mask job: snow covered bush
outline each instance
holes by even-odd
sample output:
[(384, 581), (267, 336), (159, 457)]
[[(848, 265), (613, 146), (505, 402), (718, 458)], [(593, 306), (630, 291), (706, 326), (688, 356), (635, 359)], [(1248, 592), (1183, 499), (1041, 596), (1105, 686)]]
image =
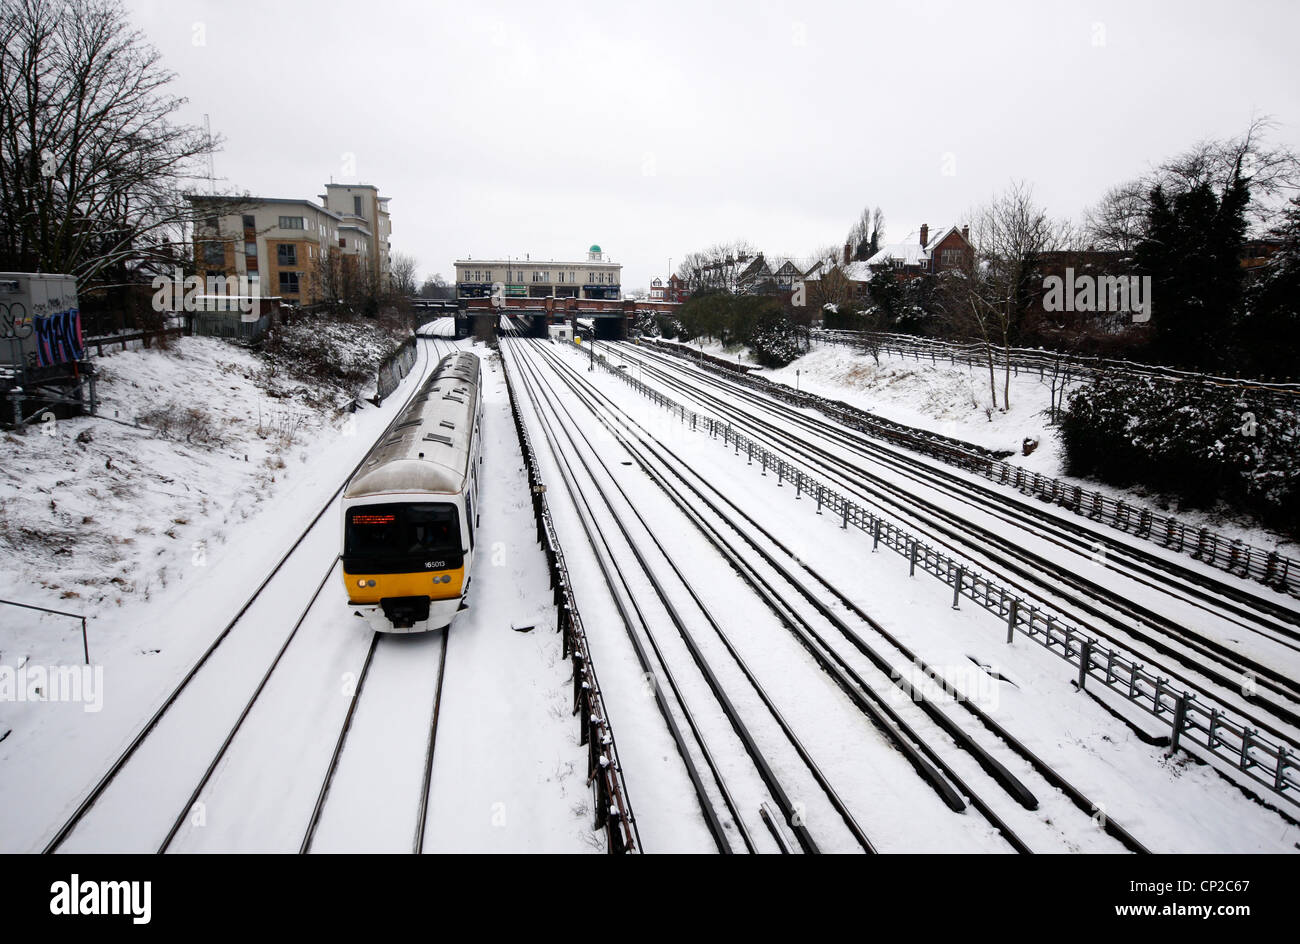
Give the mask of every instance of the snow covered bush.
[(276, 326), (268, 336), (263, 350), (272, 380), (283, 378), (327, 384), (346, 397), (354, 397), (362, 387), (373, 381), (380, 366), (409, 337), (409, 332), (396, 326), (357, 316), (316, 315), (299, 317), (290, 324)]
[(1257, 514), (1266, 525), (1291, 534), (1300, 534), (1300, 416), (1260, 402), (1246, 401), (1237, 392), (1193, 385), (1101, 378), (1071, 394), (1060, 426), (1067, 472), (1122, 486), (1137, 484), (1178, 497), (1195, 506), (1211, 506), (1219, 501)]
[(755, 359), (765, 367), (774, 368), (784, 367), (808, 351), (808, 336), (806, 330), (781, 314), (777, 314), (761, 317), (749, 335), (748, 344)]

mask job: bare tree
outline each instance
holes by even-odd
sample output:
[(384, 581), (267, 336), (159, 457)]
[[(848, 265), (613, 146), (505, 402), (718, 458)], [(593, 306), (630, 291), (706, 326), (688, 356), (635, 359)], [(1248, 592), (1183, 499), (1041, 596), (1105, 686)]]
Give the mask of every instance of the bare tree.
[(440, 273), (436, 273), (431, 277), (425, 279), (420, 288), (420, 296), (424, 298), (453, 300), (456, 296), (456, 289), (455, 285), (448, 283)]
[(738, 285), (739, 277), (746, 267), (759, 253), (747, 240), (740, 239), (732, 242), (718, 243), (705, 250), (686, 254), (676, 273), (686, 284), (687, 289), (692, 292), (709, 289), (736, 292)]
[(1252, 120), (1243, 134), (1232, 138), (1203, 140), (1161, 164), (1149, 173), (1113, 188), (1085, 213), (1086, 238), (1097, 248), (1128, 252), (1144, 237), (1151, 193), (1158, 185), (1171, 197), (1204, 184), (1220, 196), (1226, 193), (1239, 171), (1252, 193), (1246, 216), (1256, 230), (1262, 230), (1278, 211), (1278, 204), (1300, 187), (1300, 157), (1289, 148), (1270, 145), (1265, 140), (1276, 124), (1266, 116)]
[(952, 272), (943, 281), (944, 308), (962, 333), (984, 342), (993, 405), (997, 406), (995, 347), (1003, 349), (1002, 411), (1009, 410), (1010, 347), (1023, 317), (1041, 286), (1035, 283), (1042, 253), (1068, 245), (1072, 240), (1069, 224), (1052, 220), (1034, 200), (1031, 186), (1023, 182), (1013, 182), (1010, 187), (972, 215), (971, 238), (976, 251), (970, 265)]
[(142, 260), (168, 264), (176, 258), (192, 213), (182, 189), (203, 176), (202, 161), (218, 144), (200, 129), (177, 123), (174, 116), (185, 100), (165, 93), (174, 75), (162, 67), (160, 55), (130, 23), (119, 0), (6, 0), (0, 11), (0, 268), (72, 273), (83, 287), (120, 280), (128, 263)]
[(884, 237), (884, 219), (882, 210), (878, 206), (874, 208), (869, 207), (864, 208), (858, 220), (850, 230), (847, 240), (850, 245), (854, 260), (862, 261), (868, 259), (877, 252)]
[(416, 294), (417, 284), (416, 276), (418, 263), (413, 256), (403, 253), (395, 253), (392, 258), (390, 266), (390, 283), (393, 293), (400, 297), (409, 297)]
[(1258, 224), (1270, 219), (1279, 199), (1292, 195), (1300, 184), (1300, 157), (1289, 148), (1272, 146), (1266, 143), (1266, 137), (1277, 125), (1271, 118), (1261, 116), (1253, 119), (1244, 133), (1234, 138), (1205, 140), (1162, 164), (1147, 179), (1148, 191), (1161, 184), (1167, 194), (1177, 194), (1205, 184), (1221, 196), (1226, 193), (1238, 172), (1247, 184), (1252, 198), (1246, 213)]
[(1112, 187), (1099, 202), (1085, 211), (1084, 220), (1084, 231), (1087, 239), (1095, 249), (1125, 252), (1130, 252), (1144, 236), (1149, 188), (1143, 180), (1137, 179)]
[(336, 246), (323, 246), (316, 257), (313, 284), (313, 290), (317, 300), (336, 307), (342, 303), (344, 295), (344, 269), (343, 254)]

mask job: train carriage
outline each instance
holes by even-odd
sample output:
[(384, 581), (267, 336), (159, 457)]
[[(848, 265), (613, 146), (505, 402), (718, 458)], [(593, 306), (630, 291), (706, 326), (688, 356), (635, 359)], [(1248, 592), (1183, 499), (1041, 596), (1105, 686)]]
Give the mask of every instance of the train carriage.
[(350, 607), (379, 632), (418, 632), (447, 627), (464, 603), (474, 551), (479, 480), (481, 473), (481, 433), (480, 358), (468, 352), (456, 352), (442, 359), (416, 396), (367, 456), (343, 492), (343, 575)]

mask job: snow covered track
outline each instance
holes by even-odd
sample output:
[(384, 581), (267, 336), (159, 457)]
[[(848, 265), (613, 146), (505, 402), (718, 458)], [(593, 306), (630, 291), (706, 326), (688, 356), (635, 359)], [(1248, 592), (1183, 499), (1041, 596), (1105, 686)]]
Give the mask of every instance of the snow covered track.
[[(383, 833), (393, 819), (387, 809), (402, 806), (399, 788), (411, 779), (410, 758), (423, 756), (418, 792), (410, 796), (413, 813), (411, 852), (423, 853), (438, 725), (448, 649), (448, 632), (444, 629), (428, 636), (374, 635), (360, 674), (356, 677), (355, 690), (299, 849), (300, 853), (350, 847), (358, 836), (373, 844), (377, 833)], [(354, 729), (353, 723), (374, 662), (382, 662), (378, 677), (384, 679), (383, 688), (371, 696), (358, 728), (362, 728), (346, 758), (344, 797), (326, 825), (320, 846), (315, 846), (324, 811)], [(418, 750), (417, 729), (405, 719), (410, 704), (431, 703), (423, 753)], [(392, 727), (395, 719), (401, 719), (406, 750), (397, 750), (381, 728)], [(437, 648), (436, 671), (432, 671), (427, 657), (430, 648)], [(331, 825), (338, 838), (331, 843)], [(404, 760), (402, 772), (392, 770)], [(427, 691), (432, 678), (433, 696)]]
[[(1122, 547), (1112, 556), (1077, 522), (1052, 516), (1013, 516), (1015, 501), (981, 484), (869, 441), (830, 422), (790, 411), (777, 402), (672, 361), (622, 345), (618, 353), (643, 366), (659, 386), (691, 397), (728, 424), (733, 423), (782, 457), (865, 500), (919, 531), (964, 561), (990, 570), (1038, 604), (1085, 624), (1098, 619), (1111, 630), (1088, 626), (1100, 636), (1176, 662), (1215, 685), (1230, 691), (1242, 689), (1246, 678), (1256, 690), (1242, 700), (1294, 729), (1300, 729), (1300, 683), (1294, 678), (1300, 649), (1296, 642), (1300, 613), (1285, 607), (1265, 613), (1224, 600), (1234, 588), (1211, 575), (1179, 568), (1183, 580), (1155, 582), (1132, 570), (1143, 566), (1125, 559)], [(1230, 646), (1220, 640), (1224, 621), (1250, 631), (1252, 637)], [(1168, 610), (1158, 602), (1170, 596), (1189, 606)], [(1260, 726), (1279, 737), (1292, 738), (1295, 731), (1283, 733), (1263, 719)], [(1141, 588), (1155, 592), (1156, 607), (1145, 603)], [(1034, 535), (1031, 542), (1019, 531), (1007, 531), (1006, 523)], [(1078, 569), (1079, 559), (1106, 565)]]
[[(672, 735), (716, 848), (721, 852), (735, 851), (728, 833), (736, 833), (747, 851), (759, 851), (759, 838), (748, 827), (729, 781), (741, 777), (740, 772), (724, 772), (715, 752), (718, 743), (727, 742), (729, 756), (747, 755), (752, 765), (751, 780), (743, 785), (746, 795), (756, 793), (775, 802), (804, 852), (820, 851), (799, 814), (790, 795), (706, 658), (676, 604), (648, 562), (648, 554), (657, 553), (659, 562), (673, 570), (699, 616), (717, 631), (717, 622), (650, 535), (655, 550), (637, 544), (612, 495), (604, 487), (587, 455), (592, 453), (589, 439), (585, 451), (569, 431), (572, 415), (554, 407), (553, 394), (534, 364), (518, 356), (525, 342), (506, 343), (530, 396), (531, 406), (556, 459), (560, 462), (572, 498), (581, 505), (584, 526), (589, 519), (595, 523), (587, 532), (612, 599), (620, 613), (651, 692)], [(798, 743), (794, 747), (834, 811), (844, 821), (854, 841), (865, 851), (875, 850)], [(701, 715), (690, 707), (689, 693), (702, 700), (707, 689), (726, 719)], [(682, 649), (679, 663), (671, 663), (666, 653), (674, 641), (653, 628), (668, 626), (676, 628)], [(759, 699), (771, 709), (771, 702), (741, 660), (735, 659), (736, 669), (748, 679)], [(578, 456), (583, 478), (566, 459), (568, 453)], [(599, 508), (584, 499), (587, 490), (601, 500)], [(570, 448), (564, 449), (555, 434), (563, 432)], [(776, 724), (788, 733), (778, 713), (771, 712)], [(664, 694), (659, 680), (666, 682), (672, 697)], [(552, 419), (542, 412), (543, 405), (551, 405)], [(707, 767), (710, 783), (706, 783), (700, 767)], [(649, 535), (643, 519), (636, 526)], [(775, 836), (771, 840), (779, 848), (783, 841)], [(617, 549), (609, 544), (622, 536)], [(686, 675), (692, 665), (696, 674)]]
[[(1156, 674), (1121, 650), (1111, 649), (1048, 612), (1039, 612), (1024, 599), (1006, 592), (1007, 584), (995, 585), (967, 565), (960, 566), (889, 523), (883, 522), (756, 442), (733, 431), (730, 424), (691, 412), (663, 394), (664, 381), (656, 387), (632, 378), (626, 366), (600, 362), (603, 368), (668, 409), (677, 417), (726, 440), (727, 444), (778, 472), (816, 499), (818, 511), (825, 505), (849, 522), (873, 535), (873, 546), (884, 540), (887, 545), (953, 586), (953, 604), (962, 596), (973, 600), (1045, 647), (1078, 667), (1080, 687), (1093, 678), (1137, 707), (1174, 728), (1171, 748), (1190, 742), (1206, 748), (1209, 755), (1229, 764), (1214, 770), (1233, 778), (1243, 775), (1296, 803), (1296, 774), (1292, 733), (1283, 733), (1250, 710), (1234, 682), (1241, 679), (1219, 679), (1227, 685), (1193, 683)], [(771, 418), (761, 420), (733, 411), (732, 419), (747, 423), (757, 437), (771, 435), (774, 451), (796, 449), (798, 435), (776, 436)], [(701, 402), (711, 402), (710, 396), (683, 382), (680, 389)], [(1250, 719), (1243, 723), (1218, 705), (1227, 703)], [(1195, 667), (1184, 674), (1194, 678), (1206, 670), (1188, 660)], [(648, 360), (641, 363), (647, 379), (655, 378)], [(1137, 721), (1126, 718), (1125, 723), (1142, 733)], [(1271, 741), (1259, 734), (1261, 728), (1279, 739)], [(627, 344), (617, 348), (620, 355), (629, 353)], [(733, 400), (724, 405), (735, 410)], [(699, 384), (707, 387), (708, 375)]]
[[(1079, 621), (1099, 637), (1183, 665), (1191, 692), (1226, 701), (1255, 715), (1257, 726), (1285, 741), (1294, 741), (1299, 722), (1300, 684), (1296, 680), (1295, 611), (1284, 607), (1265, 613), (1221, 601), (1231, 588), (1211, 574), (1186, 572), (1186, 580), (1154, 583), (1133, 574), (1121, 552), (1116, 563), (1101, 555), (1108, 567), (1090, 567), (1080, 574), (1073, 559), (1060, 557), (1051, 545), (1087, 557), (1092, 533), (1074, 538), (1073, 545), (1050, 537), (1039, 546), (1043, 525), (1038, 518), (1011, 519), (1004, 515), (1005, 497), (988, 489), (971, 497), (971, 481), (862, 439), (838, 426), (782, 408), (780, 404), (669, 359), (632, 350), (625, 344), (618, 351), (635, 363), (667, 364), (668, 371), (647, 364), (646, 371), (659, 385), (696, 400), (728, 424), (735, 423), (778, 454), (896, 516), (953, 553), (999, 574), (1002, 581), (1042, 605)], [(1161, 605), (1166, 596), (1205, 612), (1198, 628), (1192, 628), (1190, 610)], [(1249, 630), (1253, 635), (1239, 642), (1223, 631), (1225, 621)], [(1134, 580), (1159, 596), (1142, 595), (1122, 581)], [(1028, 530), (1035, 540), (1001, 528), (1006, 522)], [(1055, 533), (1066, 534), (1080, 524), (1056, 518), (1064, 526)], [(1088, 620), (1099, 620), (1111, 628), (1102, 629)], [(1217, 592), (1199, 592), (1204, 584)], [(884, 468), (892, 475), (871, 471)]]
[[(765, 380), (756, 392), (741, 385), (736, 376), (685, 368), (678, 360), (626, 345), (619, 348), (620, 356), (656, 361), (652, 372), (682, 391), (692, 392), (703, 384), (734, 400), (822, 437), (833, 444), (847, 446), (852, 453), (897, 470), (909, 481), (935, 487), (961, 500), (965, 506), (993, 515), (997, 520), (1038, 532), (1056, 545), (1088, 557), (1091, 563), (1123, 564), (1127, 576), (1161, 592), (1177, 592), (1189, 601), (1254, 631), (1271, 634), (1293, 650), (1300, 641), (1300, 609), (1290, 601), (1278, 599), (1236, 579), (1227, 580), (1206, 565), (1190, 566), (1177, 555), (1163, 554), (1143, 545), (1149, 543), (1122, 529), (1114, 529), (1096, 521), (1061, 514), (1062, 505), (1044, 509), (1042, 500), (1030, 500), (1017, 488), (1003, 489), (985, 484), (980, 478), (927, 462), (916, 455), (881, 443), (873, 431), (858, 429), (849, 418), (831, 410), (832, 423), (811, 414), (794, 413), (773, 397), (796, 398), (816, 404), (820, 399)], [(954, 460), (942, 450), (934, 455), (946, 463)], [(968, 463), (956, 462), (957, 467), (971, 471)], [(744, 384), (756, 383), (755, 378), (745, 378)], [(673, 349), (660, 345), (655, 351)]]
[[(1022, 851), (1071, 848), (1081, 835), (1097, 848), (1144, 850), (1144, 846), (1112, 819), (1097, 816), (1098, 806), (968, 701), (935, 697), (909, 680), (911, 651), (884, 656), (865, 638), (881, 629), (859, 610), (844, 613), (806, 586), (811, 570), (725, 498), (668, 447), (637, 424), (545, 344), (511, 342), (512, 363), (523, 362), (559, 428), (572, 429), (563, 452), (592, 459), (577, 487), (602, 495), (612, 526), (592, 528), (604, 542), (615, 532), (623, 534), (653, 591), (630, 596), (645, 608), (646, 633), (673, 626), (687, 643), (690, 659), (671, 660), (672, 638), (660, 638), (653, 651), (670, 654), (659, 670), (677, 673), (673, 694), (692, 703), (698, 728), (706, 728), (713, 698), (726, 716), (734, 709), (767, 747), (768, 767), (787, 782), (797, 782), (790, 745), (832, 801), (839, 800), (874, 839), (884, 830), (888, 847), (916, 849), (926, 833), (938, 832), (951, 849), (980, 836), (995, 843), (982, 848)], [(920, 776), (933, 792), (906, 791), (914, 809), (904, 814), (877, 795), (863, 807), (854, 804), (884, 785), (861, 769), (862, 762), (900, 792), (910, 776)], [(844, 848), (836, 834), (825, 835), (831, 812), (810, 814), (806, 787), (785, 791), (800, 803), (802, 823), (817, 825), (819, 847)], [(691, 659), (719, 683), (727, 698), (690, 687)], [(719, 738), (711, 742), (717, 769), (735, 770), (735, 749)], [(737, 820), (753, 814), (766, 823), (770, 817), (762, 801), (727, 810)], [(657, 595), (683, 601), (662, 621), (647, 598)], [(619, 465), (635, 464), (654, 489), (639, 487), (633, 472), (619, 472)], [(753, 795), (750, 786), (735, 772), (731, 795)], [(963, 822), (967, 803), (987, 826)], [(682, 551), (689, 532), (696, 550)], [(858, 763), (845, 768), (845, 749)], [(765, 732), (774, 719), (779, 731)]]
[[(337, 521), (330, 515), (347, 480), (361, 466), (362, 458), (302, 531), (72, 812), (43, 846), (46, 853), (72, 848), (111, 850), (166, 851), (189, 818), (201, 823), (207, 807), (194, 805), (304, 624), (315, 631), (322, 620), (308, 620), (338, 563)], [(420, 345), (424, 366), (407, 376), (411, 387), (406, 402), (419, 390), (418, 378), (431, 366), (427, 347)], [(268, 665), (247, 696), (240, 695), (240, 680), (250, 680), (249, 667)], [(285, 635), (265, 632), (268, 627), (282, 627), (284, 611), (300, 614)], [(326, 657), (349, 661), (345, 645), (326, 652)], [(301, 605), (303, 587), (315, 588), (305, 605)], [(135, 801), (142, 795), (155, 800), (143, 809)], [(185, 803), (186, 783), (198, 783)]]
[[(1140, 557), (1155, 569), (1171, 570), (1170, 557), (1144, 550), (1143, 544), (1189, 556), (1201, 565), (1196, 574), (1214, 569), (1250, 580), (1292, 597), (1300, 597), (1300, 562), (1276, 552), (1229, 539), (1204, 528), (1196, 528), (1150, 508), (1138, 506), (997, 460), (988, 450), (926, 430), (892, 421), (816, 394), (797, 391), (763, 377), (750, 376), (729, 362), (681, 346), (650, 341), (655, 350), (694, 362), (729, 379), (732, 389), (744, 386), (794, 406), (814, 410), (846, 427), (934, 458), (1036, 500), (1040, 504), (1021, 503), (1023, 512), (1047, 519), (1058, 509), (1084, 520), (1075, 524), (1095, 523), (1115, 529), (1100, 532), (1098, 540), (1107, 553), (1122, 546), (1130, 556)], [(1235, 584), (1224, 582), (1222, 592), (1244, 601), (1258, 610), (1286, 609), (1270, 600)], [(1053, 507), (1051, 514), (1040, 506), (1043, 502)]]

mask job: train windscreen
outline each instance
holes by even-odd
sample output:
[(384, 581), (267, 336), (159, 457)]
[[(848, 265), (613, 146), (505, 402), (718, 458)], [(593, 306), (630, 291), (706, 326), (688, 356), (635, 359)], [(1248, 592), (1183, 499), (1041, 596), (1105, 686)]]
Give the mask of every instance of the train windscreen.
[(350, 572), (357, 572), (356, 566), (363, 562), (386, 563), (410, 570), (451, 568), (459, 566), (462, 553), (458, 511), (455, 505), (444, 503), (412, 503), (354, 506), (347, 514), (344, 541), (344, 562)]

